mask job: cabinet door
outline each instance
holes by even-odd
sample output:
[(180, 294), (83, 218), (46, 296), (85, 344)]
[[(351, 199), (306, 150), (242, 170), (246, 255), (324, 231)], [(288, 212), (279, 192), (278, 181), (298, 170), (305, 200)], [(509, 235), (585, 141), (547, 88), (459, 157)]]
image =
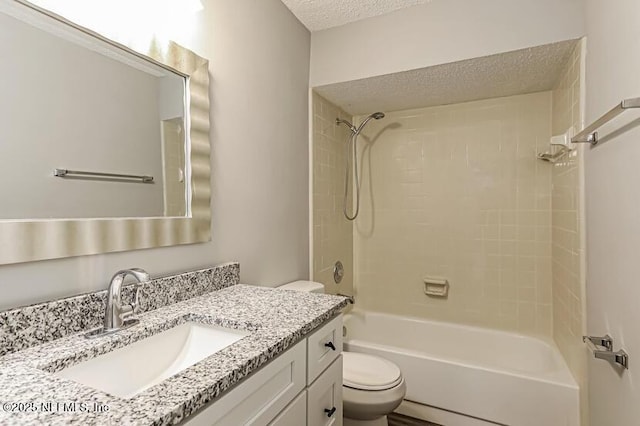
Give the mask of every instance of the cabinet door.
[(306, 390), (302, 392), (268, 425), (270, 426), (302, 426), (306, 425), (307, 392)]
[(343, 325), (342, 315), (340, 315), (328, 323), (320, 328), (308, 337), (307, 362), (307, 385), (309, 385), (341, 354), (343, 341), (342, 334), (342, 323)]
[(343, 422), (342, 395), (342, 357), (340, 354), (337, 359), (317, 379), (308, 389), (307, 394), (307, 426), (342, 426)]
[(186, 419), (185, 424), (191, 426), (228, 426), (251, 425), (262, 426), (268, 424), (282, 410), (304, 389), (305, 379), (306, 350), (304, 340), (275, 359), (242, 382), (235, 388), (194, 415)]

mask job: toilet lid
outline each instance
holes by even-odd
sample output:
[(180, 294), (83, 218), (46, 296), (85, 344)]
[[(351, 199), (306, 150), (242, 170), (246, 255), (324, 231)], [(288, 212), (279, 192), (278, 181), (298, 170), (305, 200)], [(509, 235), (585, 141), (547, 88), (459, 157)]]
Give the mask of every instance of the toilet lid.
[(384, 390), (392, 388), (398, 385), (402, 380), (400, 368), (388, 360), (375, 356), (366, 354), (351, 352), (343, 352), (343, 384), (348, 387), (363, 390)]

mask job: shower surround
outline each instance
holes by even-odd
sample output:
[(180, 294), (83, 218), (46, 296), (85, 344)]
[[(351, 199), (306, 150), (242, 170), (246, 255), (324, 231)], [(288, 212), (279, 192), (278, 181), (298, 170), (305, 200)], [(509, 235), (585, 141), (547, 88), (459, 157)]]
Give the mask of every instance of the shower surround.
[[(360, 309), (510, 330), (543, 337), (552, 336), (551, 244), (551, 165), (535, 159), (537, 152), (548, 150), (551, 133), (551, 91), (457, 104), (393, 112), (383, 120), (372, 122), (363, 132), (360, 147), (363, 173), (361, 215), (354, 225), (354, 254), (356, 295)], [(449, 298), (435, 298), (426, 295), (422, 289), (425, 276), (446, 278), (450, 282)]]
[[(567, 408), (577, 425), (578, 397), (580, 401), (580, 424), (588, 425), (586, 369), (587, 359), (581, 339), (585, 327), (584, 302), (585, 282), (583, 146), (572, 146), (573, 150), (554, 164), (537, 160), (538, 153), (551, 151), (550, 137), (573, 127), (576, 132), (583, 128), (584, 40), (577, 41), (553, 88), (548, 91), (448, 105), (389, 112), (383, 120), (371, 121), (360, 135), (358, 146), (361, 180), (360, 217), (349, 223), (341, 214), (348, 133), (344, 127), (335, 127), (336, 116), (358, 123), (366, 116), (353, 117), (314, 93), (313, 184), (314, 279), (330, 284), (329, 291), (345, 291), (331, 284), (332, 259), (345, 256), (348, 280), (352, 279), (357, 303), (354, 315), (399, 315), (402, 320), (438, 324), (443, 327), (476, 326), (539, 337), (567, 364), (565, 386), (573, 394)], [(450, 285), (448, 298), (431, 297), (424, 293), (424, 277), (446, 278)], [(393, 346), (392, 354), (404, 345), (394, 345), (390, 336), (381, 344)], [(446, 406), (423, 394), (426, 404)], [(461, 414), (474, 415), (471, 407), (459, 407)], [(423, 416), (431, 421), (436, 408)], [(510, 349), (521, 350), (517, 344)]]

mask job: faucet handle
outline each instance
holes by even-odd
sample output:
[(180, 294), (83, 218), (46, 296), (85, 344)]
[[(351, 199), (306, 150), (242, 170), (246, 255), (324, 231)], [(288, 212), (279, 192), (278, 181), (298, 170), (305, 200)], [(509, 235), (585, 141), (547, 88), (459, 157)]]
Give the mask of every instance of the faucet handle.
[(136, 277), (137, 282), (134, 283), (135, 288), (135, 292), (134, 301), (128, 305), (131, 307), (131, 314), (138, 314), (140, 311), (140, 289), (143, 283), (150, 281), (150, 277), (148, 273), (144, 270), (140, 268), (131, 268), (127, 271)]
[(127, 270), (124, 271), (134, 276), (138, 282), (138, 284), (141, 283), (147, 282), (151, 280), (150, 276), (144, 269), (138, 268), (131, 268)]
[(140, 311), (140, 290), (143, 284), (139, 283), (135, 283), (135, 292), (134, 301), (130, 304), (131, 308), (131, 312), (134, 314), (138, 314)]
[(126, 304), (121, 307), (121, 313), (120, 315), (123, 321), (127, 319), (127, 318), (140, 312), (140, 293), (141, 283), (138, 282), (134, 284), (135, 288), (135, 293), (134, 300), (130, 303)]

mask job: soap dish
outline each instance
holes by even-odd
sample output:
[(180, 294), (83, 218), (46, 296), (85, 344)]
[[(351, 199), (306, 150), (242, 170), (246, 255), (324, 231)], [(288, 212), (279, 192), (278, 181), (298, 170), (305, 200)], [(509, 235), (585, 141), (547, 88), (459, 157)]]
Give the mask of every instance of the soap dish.
[(449, 286), (448, 280), (444, 278), (430, 277), (425, 277), (423, 280), (424, 286), (424, 290), (425, 294), (432, 297), (436, 297), (445, 298), (448, 296)]

